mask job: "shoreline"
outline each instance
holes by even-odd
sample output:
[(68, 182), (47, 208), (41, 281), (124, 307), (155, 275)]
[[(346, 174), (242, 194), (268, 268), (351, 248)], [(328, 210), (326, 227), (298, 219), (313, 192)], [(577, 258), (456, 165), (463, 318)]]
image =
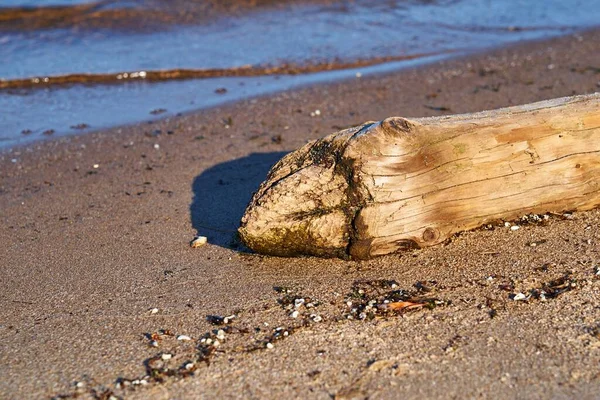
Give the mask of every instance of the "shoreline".
[[(9, 153), (26, 149), (45, 143), (59, 142), (64, 143), (73, 138), (91, 135), (105, 134), (142, 129), (147, 125), (160, 124), (164, 125), (183, 118), (182, 123), (186, 123), (185, 118), (195, 115), (231, 107), (241, 103), (252, 104), (259, 100), (277, 96), (283, 93), (292, 92), (303, 92), (311, 88), (350, 84), (359, 85), (369, 79), (373, 80), (403, 73), (416, 71), (450, 63), (474, 60), (508, 51), (523, 51), (523, 49), (570, 38), (582, 37), (597, 32), (600, 28), (589, 28), (577, 32), (555, 37), (529, 40), (519, 43), (500, 44), (491, 48), (453, 51), (440, 53), (399, 56), (400, 61), (395, 61), (396, 57), (380, 57), (385, 60), (392, 59), (392, 61), (384, 61), (373, 64), (363, 60), (359, 60), (359, 66), (337, 69), (318, 71), (316, 75), (328, 73), (339, 73), (339, 75), (330, 77), (328, 81), (324, 79), (318, 79), (297, 85), (292, 85), (290, 89), (276, 89), (267, 93), (238, 98), (193, 110), (180, 112), (173, 115), (106, 127), (96, 128), (84, 133), (73, 132), (54, 137), (50, 136), (38, 138), (31, 142), (27, 142), (9, 147), (0, 147), (0, 157)], [(420, 110), (414, 114), (406, 117), (416, 117), (442, 115), (446, 113), (454, 114), (480, 111), (485, 109), (472, 108), (465, 111), (433, 113), (426, 110)], [(362, 79), (355, 79), (354, 71), (361, 72)], [(308, 74), (301, 72), (298, 76), (313, 75), (312, 71)], [(498, 90), (495, 88), (483, 88), (483, 90)], [(600, 86), (596, 85), (595, 91), (600, 91)], [(243, 71), (245, 67), (232, 69)], [(193, 70), (202, 74), (204, 70)], [(42, 86), (33, 90), (42, 90)], [(351, 75), (343, 74), (350, 71)], [(573, 92), (564, 96), (576, 94)], [(515, 105), (513, 102), (506, 105)], [(546, 86), (543, 90), (550, 89)], [(203, 78), (191, 78), (194, 80)], [(351, 125), (340, 125), (344, 127)], [(285, 70), (286, 66), (281, 67)]]
[[(600, 279), (596, 275), (600, 237), (599, 210), (551, 219), (547, 226), (527, 225), (515, 232), (505, 229), (464, 233), (447, 245), (359, 262), (310, 258), (284, 259), (239, 253), (233, 233), (246, 204), (274, 161), (304, 143), (351, 125), (392, 116), (418, 117), (471, 112), (600, 90), (600, 29), (557, 38), (513, 45), (462, 58), (455, 58), (411, 69), (307, 87), (246, 100), (175, 117), (17, 147), (0, 153), (0, 205), (3, 228), (0, 232), (0, 257), (3, 261), (2, 308), (0, 360), (5, 367), (0, 374), (0, 398), (46, 397), (75, 392), (74, 382), (86, 381), (87, 388), (104, 386), (127, 398), (260, 397), (394, 397), (400, 389), (406, 398), (490, 397), (501, 391), (507, 395), (592, 398), (599, 389), (600, 339), (598, 335)], [(166, 338), (155, 349), (144, 334), (164, 329), (197, 339), (214, 328), (205, 316), (237, 314), (236, 326), (248, 328), (250, 333), (229, 334), (209, 366), (199, 366), (194, 377), (172, 380), (121, 393), (113, 386), (116, 378), (144, 376), (143, 361), (160, 352), (176, 355), (172, 364), (183, 363), (197, 352), (195, 343)], [(427, 295), (447, 302), (434, 310), (418, 310), (396, 317), (364, 321), (344, 319), (346, 299), (355, 280), (394, 279), (400, 288), (415, 291), (428, 287)], [(308, 323), (273, 348), (250, 352), (235, 350), (265, 339), (274, 327), (298, 325), (278, 303), (284, 295), (272, 287), (290, 287), (297, 295), (320, 300), (321, 306), (299, 310)], [(552, 300), (511, 301), (508, 295), (528, 292), (567, 275), (579, 284)], [(188, 246), (197, 229), (210, 243), (197, 250)], [(545, 241), (538, 247), (527, 246), (533, 240)]]

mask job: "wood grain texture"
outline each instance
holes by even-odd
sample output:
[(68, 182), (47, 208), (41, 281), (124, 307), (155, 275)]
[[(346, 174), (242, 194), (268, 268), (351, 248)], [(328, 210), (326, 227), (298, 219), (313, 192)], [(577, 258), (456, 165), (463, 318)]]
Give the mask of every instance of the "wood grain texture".
[(242, 220), (240, 235), (246, 245), (257, 252), (286, 256), (305, 254), (363, 259), (411, 248), (435, 245), (458, 232), (475, 228), (492, 221), (514, 219), (526, 214), (590, 209), (600, 205), (600, 93), (558, 99), (479, 113), (431, 118), (409, 119), (394, 117), (342, 131), (310, 143), (283, 158), (272, 170), (253, 198)]

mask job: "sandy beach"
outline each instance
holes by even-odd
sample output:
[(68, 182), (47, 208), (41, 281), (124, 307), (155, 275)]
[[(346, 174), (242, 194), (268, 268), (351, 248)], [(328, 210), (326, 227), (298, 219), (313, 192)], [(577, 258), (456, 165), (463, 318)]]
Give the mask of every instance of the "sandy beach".
[[(245, 206), (273, 163), (310, 140), (349, 126), (390, 116), (416, 117), (471, 112), (600, 90), (600, 29), (555, 39), (526, 43), (384, 75), (363, 77), (262, 97), (159, 121), (41, 142), (0, 153), (0, 258), (1, 262), (0, 299), (0, 398), (130, 398), (134, 399), (275, 398), (597, 398), (600, 391), (600, 211), (552, 215), (543, 223), (517, 223), (518, 231), (501, 225), (461, 234), (445, 245), (357, 262), (334, 259), (266, 257), (245, 252), (234, 235)], [(428, 297), (436, 307), (421, 307), (396, 315), (378, 314), (363, 320), (352, 310), (364, 302), (401, 290), (409, 296)], [(193, 249), (188, 245), (197, 233), (208, 237), (208, 245)], [(215, 316), (235, 316), (226, 324)]]

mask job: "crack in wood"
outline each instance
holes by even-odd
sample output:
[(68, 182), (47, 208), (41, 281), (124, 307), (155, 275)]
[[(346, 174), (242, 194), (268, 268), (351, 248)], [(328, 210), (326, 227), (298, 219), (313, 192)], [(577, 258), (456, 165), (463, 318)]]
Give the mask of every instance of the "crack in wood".
[(240, 228), (241, 239), (251, 248), (262, 253), (288, 256), (302, 254), (362, 259), (412, 248), (436, 245), (462, 230), (474, 229), (492, 220), (515, 219), (524, 214), (592, 209), (600, 203), (600, 93), (552, 100), (525, 105), (465, 115), (409, 119), (394, 117), (335, 133), (293, 152), (275, 166), (249, 205)]

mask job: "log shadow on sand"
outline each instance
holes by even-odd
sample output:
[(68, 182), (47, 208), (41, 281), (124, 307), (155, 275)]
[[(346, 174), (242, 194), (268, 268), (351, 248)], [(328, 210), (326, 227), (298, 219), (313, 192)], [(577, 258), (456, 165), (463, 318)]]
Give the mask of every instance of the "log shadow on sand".
[(268, 153), (254, 153), (242, 158), (221, 163), (207, 169), (195, 178), (192, 187), (194, 196), (190, 208), (192, 225), (199, 235), (208, 237), (209, 243), (227, 248), (238, 248), (237, 229), (246, 207), (254, 193), (265, 179), (271, 167), (287, 153), (284, 152), (272, 152)]

